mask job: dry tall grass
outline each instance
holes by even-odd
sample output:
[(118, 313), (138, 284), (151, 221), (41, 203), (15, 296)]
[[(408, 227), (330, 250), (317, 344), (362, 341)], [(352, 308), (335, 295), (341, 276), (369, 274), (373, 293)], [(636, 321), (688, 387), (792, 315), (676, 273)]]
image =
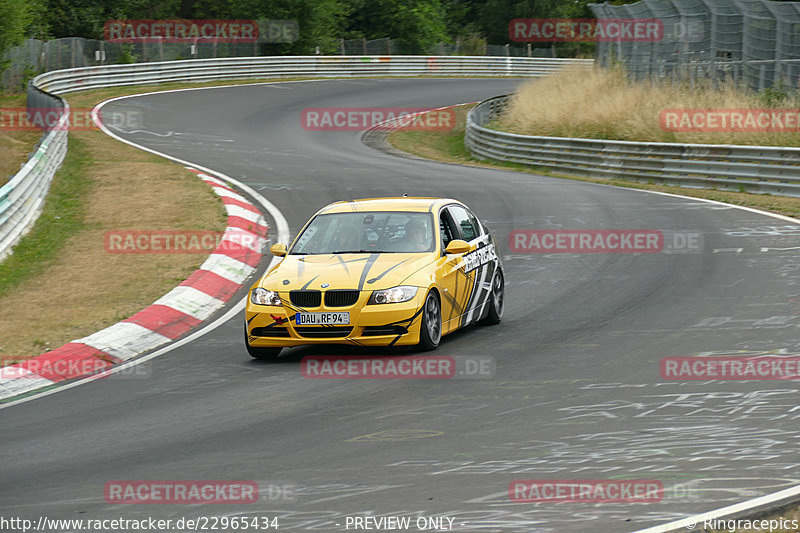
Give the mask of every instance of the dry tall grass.
[(27, 161), (42, 133), (41, 132), (17, 131), (6, 132), (0, 131), (0, 186), (5, 183), (15, 174), (19, 171), (23, 163)]
[[(641, 83), (629, 82), (621, 70), (596, 68), (591, 70), (568, 69), (546, 78), (529, 82), (521, 86), (512, 98), (504, 114), (493, 126), (505, 131), (531, 135), (640, 141), (793, 146), (800, 146), (800, 132), (678, 132), (666, 131), (661, 127), (660, 114), (663, 109), (686, 108), (765, 108), (766, 98), (729, 85), (720, 87)], [(770, 107), (797, 109), (797, 103), (787, 98), (778, 100), (773, 97)]]

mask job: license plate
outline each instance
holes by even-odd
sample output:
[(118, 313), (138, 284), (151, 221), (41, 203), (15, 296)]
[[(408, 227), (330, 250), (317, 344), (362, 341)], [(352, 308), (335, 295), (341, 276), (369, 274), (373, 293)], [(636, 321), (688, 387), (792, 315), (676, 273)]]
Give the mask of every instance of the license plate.
[(296, 321), (296, 325), (349, 325), (350, 321), (350, 316), (349, 312), (322, 312), (320, 313), (296, 313), (295, 317)]

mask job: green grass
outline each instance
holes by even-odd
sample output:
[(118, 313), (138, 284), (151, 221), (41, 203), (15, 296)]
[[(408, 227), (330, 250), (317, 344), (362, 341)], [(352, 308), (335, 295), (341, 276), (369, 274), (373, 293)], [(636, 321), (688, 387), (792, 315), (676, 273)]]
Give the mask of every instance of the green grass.
[(59, 251), (69, 239), (75, 236), (84, 228), (85, 200), (89, 193), (92, 182), (85, 175), (85, 170), (90, 161), (83, 141), (70, 135), (69, 142), (69, 149), (62, 165), (54, 177), (41, 214), (30, 231), (13, 247), (13, 254), (0, 263), (0, 297), (27, 280), (45, 271), (55, 259)]
[[(39, 131), (18, 131), (7, 129), (9, 127), (4, 125), (4, 129), (0, 130), (0, 186), (8, 182), (10, 178), (18, 172), (22, 163), (28, 160), (28, 155), (33, 152), (37, 143), (43, 134)], [(26, 106), (26, 95), (15, 95), (1, 94), (0, 99), (0, 108), (22, 109)], [(2, 122), (6, 124), (5, 117)]]

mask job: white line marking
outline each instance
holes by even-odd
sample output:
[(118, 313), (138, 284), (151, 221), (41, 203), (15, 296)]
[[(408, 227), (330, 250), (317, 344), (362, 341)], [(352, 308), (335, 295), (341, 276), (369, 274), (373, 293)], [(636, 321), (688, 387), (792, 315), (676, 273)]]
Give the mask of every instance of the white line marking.
[(213, 253), (209, 257), (201, 266), (199, 270), (206, 270), (211, 272), (240, 285), (255, 271), (255, 268), (248, 265), (229, 256), (217, 253)]
[(202, 291), (191, 286), (177, 286), (153, 303), (152, 305), (163, 305), (186, 314), (201, 321), (206, 320), (218, 310), (224, 307), (224, 302)]
[(83, 338), (71, 342), (81, 343), (123, 360), (129, 359), (147, 350), (169, 343), (171, 339), (138, 324), (130, 322), (118, 322), (108, 327)]
[(697, 201), (726, 207), (727, 208), (733, 208), (768, 216), (774, 218), (797, 224), (800, 224), (800, 219), (797, 219), (783, 215), (772, 213), (758, 209), (744, 206), (735, 205), (709, 199), (686, 196), (678, 194), (640, 189), (633, 189), (625, 187), (621, 187), (612, 185), (598, 184), (596, 185), (608, 186), (628, 190), (661, 195)]
[(776, 248), (762, 247), (759, 252), (781, 251), (789, 251), (800, 250), (800, 247), (777, 248)]
[(132, 367), (165, 354), (210, 332), (222, 325), (239, 313), (245, 308), (246, 298), (243, 298), (227, 312), (215, 321), (194, 333), (174, 343), (148, 355), (113, 367), (109, 370), (101, 374), (82, 379), (78, 381), (59, 386), (59, 387), (24, 398), (3, 404), (0, 404), (0, 410), (69, 389), (96, 380)]
[[(245, 191), (265, 207), (276, 222), (278, 234), (278, 242), (288, 242), (288, 223), (276, 207), (250, 187), (238, 181), (204, 167), (143, 147), (123, 139), (112, 133), (97, 120), (96, 112), (107, 103), (121, 99), (160, 93), (180, 92), (190, 90), (214, 89), (247, 85), (271, 85), (271, 82), (262, 84), (245, 84), (214, 87), (159, 91), (115, 98), (101, 103), (92, 112), (93, 119), (106, 134), (134, 147), (198, 169), (221, 176)], [(783, 491), (703, 514), (636, 532), (637, 533), (666, 533), (706, 517), (710, 518), (723, 516), (782, 499), (800, 495), (800, 485)], [(226, 322), (245, 307), (246, 299), (243, 299), (223, 316), (202, 329), (177, 342), (146, 356), (113, 368), (107, 373), (114, 373), (164, 354), (198, 338), (215, 329)], [(735, 208), (795, 223), (800, 223), (800, 219), (793, 218), (743, 206), (738, 206), (717, 201), (657, 191), (652, 191), (601, 184), (597, 184), (626, 190), (657, 194)], [(58, 387), (36, 395), (0, 405), (0, 410), (44, 396), (65, 390), (96, 379), (96, 376)], [(274, 257), (268, 268), (272, 267), (279, 259)], [(299, 83), (303, 81), (274, 83)]]
[(774, 493), (722, 508), (675, 521), (641, 530), (638, 530), (633, 533), (667, 533), (679, 530), (690, 531), (694, 530), (703, 531), (703, 522), (706, 520), (720, 519), (726, 516), (741, 513), (755, 507), (765, 506), (778, 501), (800, 496), (800, 486), (796, 486)]
[(228, 216), (236, 216), (258, 225), (266, 226), (267, 225), (263, 217), (260, 212), (255, 212), (237, 205), (229, 204), (225, 204), (225, 208)]
[[(157, 151), (137, 144), (122, 138), (110, 131), (98, 118), (98, 114), (101, 108), (110, 102), (146, 95), (139, 94), (119, 97), (102, 102), (92, 110), (92, 118), (101, 130), (112, 138), (141, 150), (151, 153), (218, 177), (234, 185), (248, 194), (265, 208), (275, 221), (277, 234), (277, 242), (288, 243), (290, 238), (288, 223), (279, 209), (251, 187), (226, 175), (208, 168)], [(0, 410), (73, 388), (142, 363), (165, 354), (186, 344), (216, 329), (228, 321), (245, 308), (246, 299), (245, 297), (218, 319), (186, 337), (160, 349), (146, 356), (115, 366), (107, 372), (62, 385), (52, 389), (10, 402), (0, 404)], [(185, 89), (180, 89), (168, 91), (155, 91), (147, 94), (178, 92), (189, 90), (211, 89), (224, 87), (216, 87)], [(281, 258), (274, 257), (266, 269), (273, 267)]]
[(741, 248), (716, 248), (712, 250), (712, 254), (727, 252), (741, 253), (745, 249)]

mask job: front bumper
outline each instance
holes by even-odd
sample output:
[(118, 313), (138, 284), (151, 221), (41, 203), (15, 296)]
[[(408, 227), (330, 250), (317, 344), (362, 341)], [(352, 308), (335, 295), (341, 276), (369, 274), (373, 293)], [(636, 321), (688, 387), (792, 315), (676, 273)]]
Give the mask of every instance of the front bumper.
[[(387, 304), (365, 305), (372, 291), (363, 291), (354, 305), (345, 307), (331, 307), (297, 308), (288, 303), (288, 294), (280, 293), (284, 306), (265, 306), (253, 304), (248, 298), (245, 314), (246, 321), (247, 343), (253, 347), (286, 347), (315, 344), (344, 344), (366, 346), (414, 345), (419, 343), (421, 310), (426, 294), (421, 287), (416, 296), (407, 302)], [(297, 326), (294, 315), (298, 312), (350, 312), (350, 324), (346, 326)]]

